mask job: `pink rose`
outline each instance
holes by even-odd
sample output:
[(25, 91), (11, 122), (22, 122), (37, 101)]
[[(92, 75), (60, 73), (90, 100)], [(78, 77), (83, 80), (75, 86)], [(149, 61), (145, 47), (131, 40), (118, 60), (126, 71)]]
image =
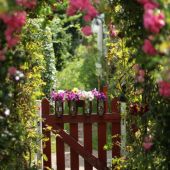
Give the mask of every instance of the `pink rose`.
[(166, 97), (170, 97), (170, 82), (162, 81), (160, 81), (159, 84), (159, 91), (160, 95)]
[(159, 4), (155, 2), (149, 2), (145, 4), (144, 3), (144, 8), (145, 10), (158, 8), (159, 6)]
[(159, 4), (153, 0), (137, 0), (140, 4), (144, 6), (148, 4), (154, 6), (155, 8), (160, 6), (159, 5)]
[(84, 21), (88, 22), (92, 20), (92, 17), (90, 15), (86, 15), (83, 17)]
[(152, 142), (143, 142), (143, 147), (145, 151), (148, 151), (152, 148), (153, 144)]
[(89, 36), (92, 35), (92, 31), (90, 26), (86, 26), (81, 29), (81, 30), (85, 36)]
[(147, 10), (146, 10), (143, 17), (144, 25), (145, 28), (151, 32), (155, 33), (159, 33), (161, 28), (164, 26), (165, 26), (165, 20), (164, 20), (165, 18), (163, 13), (155, 14), (153, 10), (151, 9)]
[(144, 150), (147, 151), (148, 151), (152, 148), (153, 144), (152, 139), (153, 141), (152, 137), (148, 136), (147, 135), (144, 139), (143, 146)]
[(16, 67), (12, 66), (8, 68), (8, 72), (11, 76), (15, 75), (17, 70)]
[(150, 41), (151, 40), (145, 39), (144, 44), (142, 48), (145, 53), (152, 56), (156, 55), (157, 53), (156, 49), (155, 49)]
[(37, 0), (16, 0), (16, 3), (20, 6), (21, 6), (32, 9), (33, 7), (34, 9), (37, 4)]
[(86, 5), (87, 14), (93, 18), (95, 18), (98, 14), (97, 10), (93, 7), (95, 6), (92, 6), (91, 4), (87, 6)]
[(72, 16), (76, 14), (77, 10), (77, 8), (76, 10), (73, 6), (69, 6), (67, 9), (66, 13), (68, 16)]
[(117, 35), (115, 26), (111, 24), (109, 26), (109, 32), (111, 37), (115, 37)]

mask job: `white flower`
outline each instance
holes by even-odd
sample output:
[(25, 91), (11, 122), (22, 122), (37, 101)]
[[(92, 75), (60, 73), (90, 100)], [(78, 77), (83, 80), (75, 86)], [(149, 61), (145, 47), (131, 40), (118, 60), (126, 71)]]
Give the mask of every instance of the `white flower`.
[(86, 99), (90, 100), (91, 102), (94, 98), (94, 94), (90, 91), (86, 92)]
[(5, 115), (8, 116), (10, 115), (10, 110), (8, 109), (7, 108), (4, 112)]

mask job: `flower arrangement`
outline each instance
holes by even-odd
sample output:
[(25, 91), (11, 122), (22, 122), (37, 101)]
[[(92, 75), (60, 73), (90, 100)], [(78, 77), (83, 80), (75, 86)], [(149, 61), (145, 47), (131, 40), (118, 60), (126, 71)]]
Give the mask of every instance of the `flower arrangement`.
[(63, 102), (66, 101), (68, 102), (69, 110), (69, 114), (73, 116), (74, 116), (78, 113), (77, 112), (78, 107), (83, 107), (84, 113), (84, 114), (89, 115), (92, 113), (92, 102), (95, 98), (97, 101), (97, 111), (99, 115), (103, 115), (104, 113), (104, 102), (106, 99), (106, 95), (102, 92), (100, 92), (95, 89), (94, 89), (90, 91), (80, 90), (76, 88), (72, 89), (74, 90), (69, 90), (63, 91), (65, 90), (59, 90), (56, 92), (53, 90), (51, 93), (51, 97), (52, 101), (55, 101), (55, 105), (56, 115), (60, 115), (63, 114)]
[(53, 90), (51, 93), (51, 99), (54, 101), (59, 101), (57, 100), (65, 101), (63, 100), (70, 101), (86, 100), (93, 101), (94, 99), (101, 100), (106, 100), (106, 95), (102, 92), (100, 92), (95, 89), (91, 91), (87, 91), (81, 90), (74, 88), (73, 90), (69, 90), (63, 91), (65, 90), (59, 90), (56, 92)]

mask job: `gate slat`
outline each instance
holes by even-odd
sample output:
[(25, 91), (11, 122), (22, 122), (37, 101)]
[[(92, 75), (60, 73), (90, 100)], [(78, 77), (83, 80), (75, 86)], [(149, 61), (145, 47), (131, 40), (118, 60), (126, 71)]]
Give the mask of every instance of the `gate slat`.
[(106, 150), (103, 149), (103, 148), (106, 143), (106, 123), (98, 123), (98, 156), (99, 160), (103, 163), (103, 166), (106, 166), (107, 164), (106, 159), (106, 157), (107, 153), (106, 155)]
[[(60, 170), (65, 170), (65, 156), (64, 152), (65, 154), (64, 149), (65, 151), (64, 146), (64, 142), (60, 137), (56, 137), (56, 150), (57, 154), (56, 152), (57, 156), (56, 157), (57, 161), (56, 159), (57, 165), (57, 169)], [(58, 126), (62, 129), (64, 129), (64, 124), (58, 124)]]
[[(90, 123), (84, 123), (84, 148), (91, 153), (92, 153), (92, 124)], [(84, 161), (84, 164), (85, 170), (92, 170), (93, 167), (86, 161)]]
[[(73, 150), (75, 149), (70, 148), (70, 152), (71, 160), (70, 159), (71, 165), (71, 170), (79, 170), (79, 155)], [(74, 139), (78, 141), (78, 124), (74, 124), (70, 123), (70, 134)]]
[[(49, 168), (51, 168), (51, 136), (50, 132), (45, 130), (46, 126), (45, 122), (42, 122), (42, 132), (45, 137), (49, 139), (48, 141), (44, 142), (43, 143), (43, 155), (44, 153), (47, 158), (47, 160), (43, 159), (43, 169), (46, 170)], [(49, 115), (50, 107), (48, 99), (44, 98), (42, 101), (41, 106), (42, 104), (42, 118), (47, 118), (45, 117)]]

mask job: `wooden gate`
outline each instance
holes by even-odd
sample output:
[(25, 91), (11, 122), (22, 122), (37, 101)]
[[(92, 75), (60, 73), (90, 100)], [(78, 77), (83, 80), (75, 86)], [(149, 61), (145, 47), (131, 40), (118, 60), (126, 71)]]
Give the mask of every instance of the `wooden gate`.
[[(78, 114), (74, 116), (69, 115), (65, 115), (65, 114), (58, 118), (55, 114), (50, 113), (50, 102), (46, 99), (42, 99), (42, 108), (43, 128), (43, 133), (49, 140), (44, 143), (43, 154), (45, 154), (48, 160), (43, 160), (43, 169), (45, 170), (51, 168), (52, 163), (51, 154), (51, 135), (50, 131), (44, 130), (47, 125), (53, 127), (51, 128), (58, 131), (59, 137), (56, 137), (56, 146), (57, 150), (56, 155), (56, 164), (57, 170), (65, 170), (65, 163), (64, 142), (70, 146), (70, 170), (79, 170), (79, 154), (84, 158), (84, 166), (85, 170), (92, 170), (94, 166), (97, 170), (104, 170), (108, 169), (107, 166), (107, 153), (103, 148), (106, 143), (107, 131), (107, 123), (111, 123), (112, 127), (112, 136), (117, 135), (115, 134), (120, 134), (120, 117), (118, 104), (116, 99), (112, 101), (111, 106), (111, 113), (108, 113), (107, 110), (108, 103), (106, 101), (104, 104), (105, 111), (103, 115), (97, 115), (97, 113), (94, 113), (89, 116), (85, 115), (80, 115)], [(92, 154), (92, 124), (97, 122), (98, 128), (98, 158)], [(78, 123), (83, 123), (84, 143), (84, 147), (78, 141)], [(120, 148), (114, 144), (112, 151), (112, 157), (116, 156), (120, 156)], [(70, 128), (70, 134), (66, 133), (64, 129), (64, 124), (69, 122)], [(113, 142), (118, 139), (113, 138)]]

